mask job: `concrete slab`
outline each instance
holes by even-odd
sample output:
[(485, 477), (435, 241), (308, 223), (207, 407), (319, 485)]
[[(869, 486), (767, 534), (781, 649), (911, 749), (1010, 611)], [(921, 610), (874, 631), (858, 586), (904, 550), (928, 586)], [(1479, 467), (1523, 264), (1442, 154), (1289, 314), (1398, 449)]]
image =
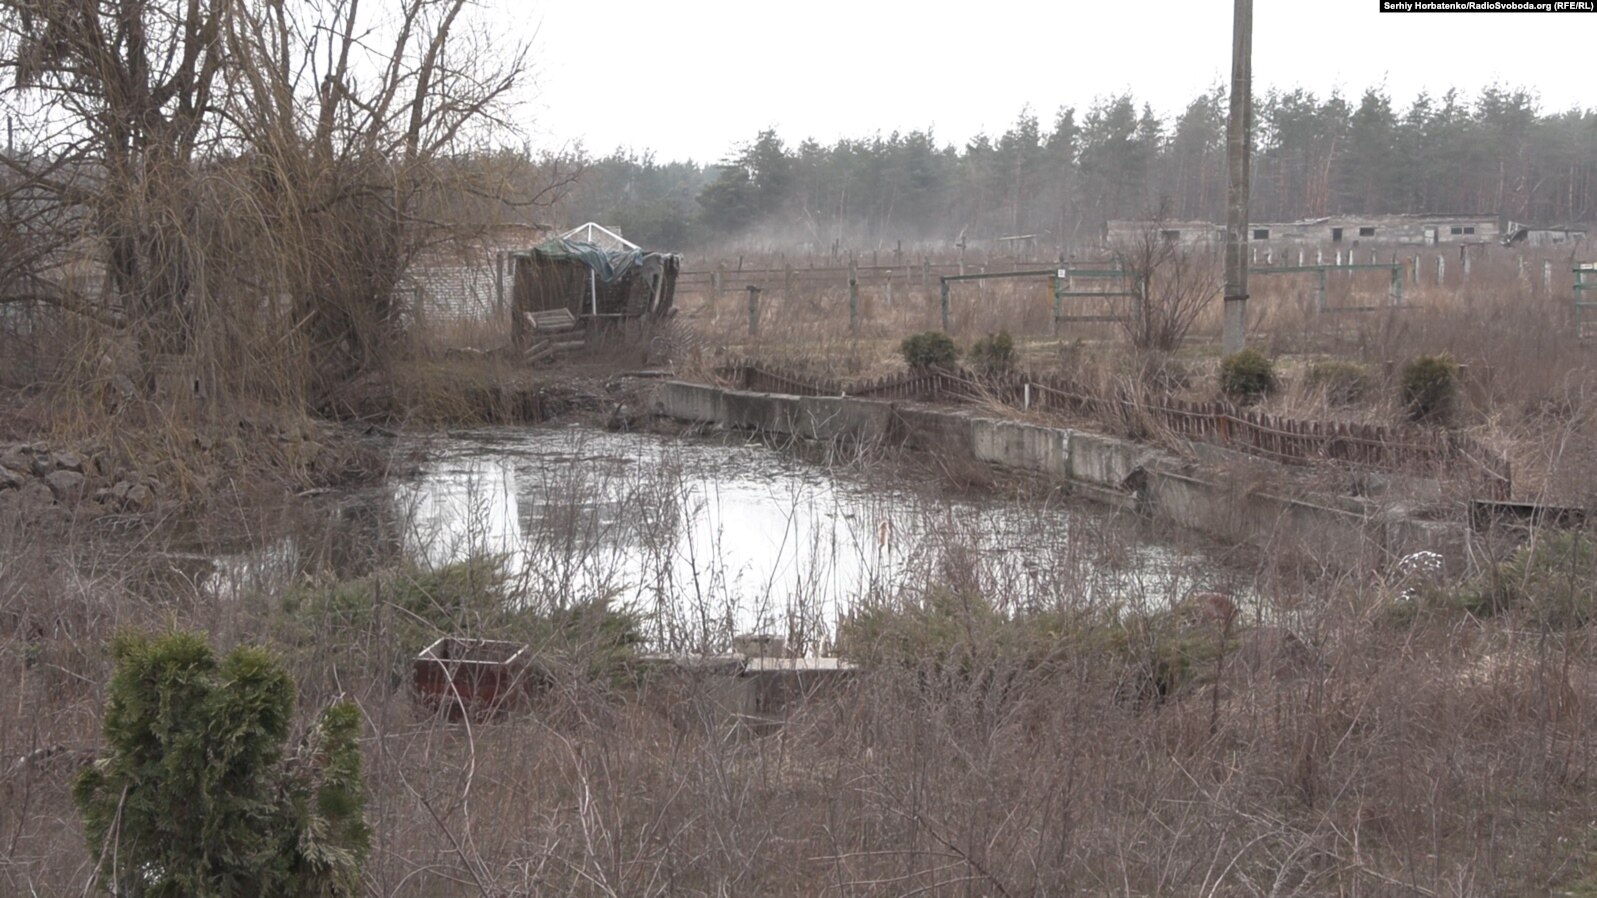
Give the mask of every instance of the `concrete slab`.
[(974, 455), (978, 460), (992, 464), (1062, 478), (1069, 477), (1070, 444), (1071, 431), (1000, 419), (978, 418), (972, 421), (972, 443)]
[(841, 440), (856, 443), (880, 443), (887, 440), (891, 431), (893, 418), (893, 405), (888, 402), (837, 397), (801, 397), (798, 406), (798, 434), (805, 438), (825, 442)]
[(659, 384), (655, 392), (655, 402), (658, 413), (675, 419), (700, 423), (724, 423), (725, 413), (721, 403), (725, 392), (713, 386), (677, 381), (669, 381)]

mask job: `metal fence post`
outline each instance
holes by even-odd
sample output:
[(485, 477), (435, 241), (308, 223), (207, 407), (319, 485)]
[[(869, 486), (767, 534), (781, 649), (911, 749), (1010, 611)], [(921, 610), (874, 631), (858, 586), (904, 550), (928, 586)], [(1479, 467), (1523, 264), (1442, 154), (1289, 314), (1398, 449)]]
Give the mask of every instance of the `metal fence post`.
[(497, 251), (494, 259), (496, 313), (503, 314), (505, 310), (504, 270), (507, 253), (503, 251)]
[(849, 323), (850, 333), (858, 333), (859, 295), (857, 274), (851, 271), (848, 283), (849, 287)]
[(950, 287), (946, 278), (940, 278), (940, 295), (941, 317), (942, 328), (945, 333), (950, 333)]
[(1063, 310), (1063, 291), (1068, 280), (1068, 267), (1061, 266), (1052, 280), (1053, 296), (1053, 323), (1052, 332), (1055, 337), (1059, 336), (1060, 326)]
[(749, 322), (748, 332), (751, 337), (758, 333), (759, 311), (759, 297), (761, 290), (757, 285), (747, 285)]

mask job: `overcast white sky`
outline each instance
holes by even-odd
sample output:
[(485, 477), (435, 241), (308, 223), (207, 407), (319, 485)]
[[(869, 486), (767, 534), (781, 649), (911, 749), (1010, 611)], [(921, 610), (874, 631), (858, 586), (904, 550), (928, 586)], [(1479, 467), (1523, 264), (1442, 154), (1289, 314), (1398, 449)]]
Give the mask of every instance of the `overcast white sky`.
[[(790, 143), (932, 127), (940, 142), (961, 144), (977, 132), (1002, 133), (1028, 103), (1046, 125), (1062, 104), (1084, 109), (1096, 98), (1129, 91), (1164, 115), (1179, 111), (1200, 91), (1228, 80), (1232, 0), (1143, 0), (1139, 2), (994, 2), (970, 4), (907, 3), (884, 0), (816, 0), (788, 3), (753, 0), (610, 0), (602, 4), (516, 0), (487, 0), (500, 5), (513, 32), (533, 41), (533, 88), (521, 115), (533, 146), (554, 148), (579, 142), (595, 156), (623, 147), (654, 151), (658, 159), (716, 160), (769, 126)], [(1453, 86), (1471, 95), (1492, 82), (1536, 91), (1544, 111), (1597, 106), (1597, 14), (1395, 14), (1378, 12), (1378, 0), (1260, 0), (1255, 4), (1254, 71), (1256, 96), (1272, 86), (1359, 95), (1371, 85), (1384, 85), (1400, 109), (1423, 89), (1438, 94)]]

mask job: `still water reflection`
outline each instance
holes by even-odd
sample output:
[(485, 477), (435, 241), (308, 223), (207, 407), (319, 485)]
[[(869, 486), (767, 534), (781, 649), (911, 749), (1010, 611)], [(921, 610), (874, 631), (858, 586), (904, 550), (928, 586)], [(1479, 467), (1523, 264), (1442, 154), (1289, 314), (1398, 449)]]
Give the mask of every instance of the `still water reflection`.
[(604, 432), (579, 427), (473, 430), (434, 444), (418, 476), (393, 487), (405, 551), (434, 565), (486, 553), (503, 556), (514, 583), (529, 600), (567, 605), (603, 598), (649, 614), (657, 636), (675, 645), (694, 644), (713, 634), (744, 630), (825, 634), (852, 603), (935, 582), (977, 587), (1012, 608), (1090, 601), (1162, 603), (1204, 582), (1208, 567), (1200, 556), (1143, 540), (1132, 524), (1099, 510), (1059, 501), (950, 500), (904, 488), (872, 467), (826, 468), (760, 446)]

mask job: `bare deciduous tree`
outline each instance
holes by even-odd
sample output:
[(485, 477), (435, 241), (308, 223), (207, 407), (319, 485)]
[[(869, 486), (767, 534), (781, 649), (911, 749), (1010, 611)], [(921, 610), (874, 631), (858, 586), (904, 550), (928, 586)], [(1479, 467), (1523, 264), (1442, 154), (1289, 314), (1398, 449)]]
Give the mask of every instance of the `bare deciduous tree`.
[[(408, 264), (426, 247), (469, 234), (522, 204), (548, 201), (546, 182), (509, 179), (491, 140), (509, 129), (510, 95), (525, 71), (525, 46), (507, 46), (480, 22), (467, 0), (331, 0), (293, 4), (262, 0), (5, 0), (0, 5), (0, 61), (14, 76), (2, 90), (21, 116), (29, 153), (6, 158), (14, 189), (30, 196), (29, 210), (54, 209), (60, 222), (40, 238), (42, 248), (70, 242), (105, 269), (104, 290), (73, 296), (39, 264), (12, 282), (51, 285), (42, 298), (115, 324), (137, 347), (145, 375), (159, 363), (217, 369), (228, 386), (294, 395), (320, 391), (384, 361), (405, 321), (396, 293)], [(281, 374), (273, 384), (247, 384), (252, 371)]]
[(1183, 245), (1177, 231), (1165, 227), (1168, 217), (1166, 209), (1162, 207), (1139, 232), (1111, 247), (1126, 274), (1126, 281), (1137, 295), (1130, 313), (1121, 322), (1133, 346), (1140, 349), (1170, 352), (1178, 348), (1195, 321), (1219, 294), (1218, 267), (1213, 247)]

